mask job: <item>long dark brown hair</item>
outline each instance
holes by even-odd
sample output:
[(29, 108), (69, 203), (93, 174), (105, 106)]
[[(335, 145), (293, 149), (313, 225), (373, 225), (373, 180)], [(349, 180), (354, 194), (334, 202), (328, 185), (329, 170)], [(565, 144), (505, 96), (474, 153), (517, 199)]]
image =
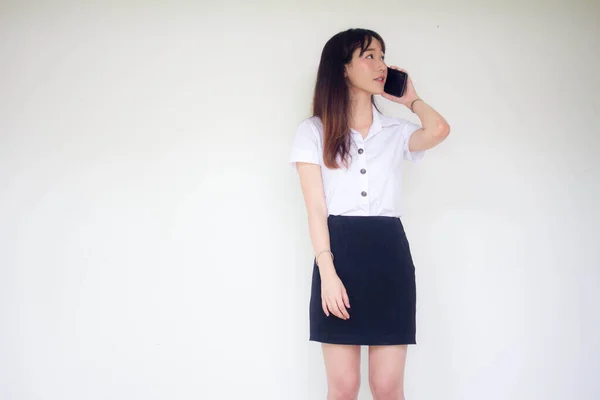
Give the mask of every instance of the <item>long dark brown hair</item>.
[[(385, 43), (379, 34), (371, 30), (363, 29), (349, 29), (333, 36), (325, 45), (322, 51), (315, 87), (313, 102), (313, 115), (321, 119), (323, 126), (323, 157), (325, 165), (329, 168), (339, 168), (338, 157), (347, 168), (351, 142), (349, 123), (349, 110), (350, 104), (349, 89), (345, 74), (345, 66), (351, 62), (354, 51), (359, 48), (361, 57), (374, 39), (379, 41), (382, 49), (385, 54)], [(375, 105), (373, 97), (371, 102)]]

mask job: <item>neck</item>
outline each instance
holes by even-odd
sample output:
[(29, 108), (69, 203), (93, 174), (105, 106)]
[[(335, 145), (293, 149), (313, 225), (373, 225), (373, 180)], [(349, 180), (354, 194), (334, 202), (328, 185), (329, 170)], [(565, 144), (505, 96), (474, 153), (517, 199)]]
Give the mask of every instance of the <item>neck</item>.
[(349, 121), (350, 127), (354, 128), (354, 129), (366, 126), (370, 126), (373, 120), (373, 114), (371, 98), (372, 98), (371, 94), (363, 91), (355, 91), (350, 93), (350, 108)]

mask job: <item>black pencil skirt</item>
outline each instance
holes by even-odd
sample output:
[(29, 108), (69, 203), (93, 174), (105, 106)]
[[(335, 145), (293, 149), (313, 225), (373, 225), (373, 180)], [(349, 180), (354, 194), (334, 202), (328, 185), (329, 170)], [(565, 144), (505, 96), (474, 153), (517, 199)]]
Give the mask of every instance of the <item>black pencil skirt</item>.
[(356, 345), (383, 345), (416, 344), (416, 297), (415, 270), (407, 238), (400, 218), (383, 216), (347, 216), (329, 215), (328, 222), (331, 250), (334, 255), (334, 263), (336, 271), (346, 289), (349, 299), (350, 307), (348, 311), (350, 318), (346, 320), (341, 319), (332, 314), (326, 316), (322, 307), (320, 274), (315, 261), (313, 267), (310, 303), (310, 340), (325, 343)]

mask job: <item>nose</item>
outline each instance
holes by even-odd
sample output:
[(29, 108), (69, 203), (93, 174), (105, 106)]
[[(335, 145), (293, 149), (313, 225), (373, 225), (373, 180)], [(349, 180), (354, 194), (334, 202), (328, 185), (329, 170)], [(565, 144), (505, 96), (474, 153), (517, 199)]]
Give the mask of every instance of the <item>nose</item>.
[(387, 64), (386, 66), (385, 62), (381, 61), (379, 64), (378, 69), (379, 71), (383, 72), (387, 70)]

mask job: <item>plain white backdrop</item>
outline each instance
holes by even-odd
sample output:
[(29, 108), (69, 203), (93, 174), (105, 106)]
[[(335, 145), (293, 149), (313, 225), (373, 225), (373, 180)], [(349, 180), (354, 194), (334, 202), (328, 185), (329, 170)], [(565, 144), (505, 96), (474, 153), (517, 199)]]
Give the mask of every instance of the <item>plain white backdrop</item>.
[[(600, 283), (600, 124), (599, 2), (589, 1), (484, 2), (404, 1), (248, 2), (240, 0), (227, 2), (94, 4), (1, 2), (0, 11), (0, 398), (8, 400), (324, 399), (326, 383), (319, 344), (308, 342), (308, 301), (312, 256), (305, 212), (297, 177), (287, 164), (294, 128), (308, 114), (321, 48), (334, 33), (352, 27), (373, 28), (387, 40), (387, 61), (408, 70), (420, 95), (446, 117), (452, 128), (451, 136), (417, 165), (406, 163), (404, 221), (418, 271), (418, 345), (409, 349), (406, 376), (407, 399), (498, 400), (591, 400), (600, 398), (600, 320), (598, 287)], [(379, 98), (383, 112), (418, 122), (408, 110)], [(365, 352), (361, 399), (369, 399)]]

